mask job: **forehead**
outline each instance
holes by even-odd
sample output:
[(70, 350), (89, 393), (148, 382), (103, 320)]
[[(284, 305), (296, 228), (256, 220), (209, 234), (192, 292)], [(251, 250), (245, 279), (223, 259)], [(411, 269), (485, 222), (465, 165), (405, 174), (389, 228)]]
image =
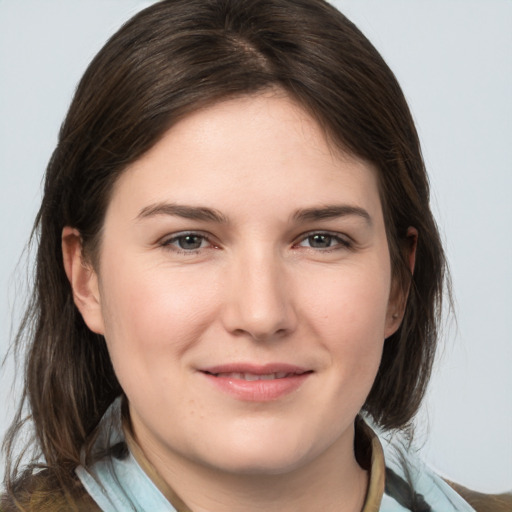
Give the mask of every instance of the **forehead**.
[(309, 202), (319, 204), (348, 201), (380, 211), (376, 169), (368, 163), (340, 150), (330, 143), (323, 129), (302, 107), (284, 94), (270, 91), (260, 94), (227, 100), (189, 114), (170, 129), (155, 146), (127, 169), (116, 183), (112, 201), (119, 202), (125, 197), (124, 203), (176, 201), (215, 207), (250, 206), (253, 200), (268, 206), (268, 212), (278, 213), (292, 206), (307, 207)]

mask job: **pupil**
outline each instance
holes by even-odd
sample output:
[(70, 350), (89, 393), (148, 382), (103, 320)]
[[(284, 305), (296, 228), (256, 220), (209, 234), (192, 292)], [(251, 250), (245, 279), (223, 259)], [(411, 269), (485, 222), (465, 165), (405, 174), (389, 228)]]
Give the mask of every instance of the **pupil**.
[(331, 241), (331, 236), (318, 234), (310, 237), (309, 236), (309, 241), (311, 246), (317, 248), (325, 248), (330, 247)]
[(200, 248), (202, 242), (202, 238), (200, 236), (194, 235), (187, 235), (179, 238), (179, 244), (180, 248), (185, 249), (196, 249)]

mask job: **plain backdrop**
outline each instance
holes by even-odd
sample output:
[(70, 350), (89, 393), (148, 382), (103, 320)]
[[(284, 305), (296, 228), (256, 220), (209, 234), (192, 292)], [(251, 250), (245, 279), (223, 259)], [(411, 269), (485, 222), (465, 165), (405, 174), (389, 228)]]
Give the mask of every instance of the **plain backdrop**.
[[(417, 441), (426, 460), (444, 475), (480, 491), (495, 492), (512, 489), (512, 45), (512, 0), (339, 0), (333, 2), (364, 31), (394, 70), (408, 99), (417, 124), (432, 185), (432, 205), (445, 241), (453, 280), (458, 324), (444, 330), (440, 355), (426, 402), (417, 421)], [(0, 0), (0, 354), (5, 354), (24, 299), (25, 264), (15, 268), (29, 234), (40, 197), (42, 174), (55, 144), (58, 130), (76, 85), (91, 58), (123, 21), (152, 2), (136, 0)], [(15, 372), (11, 358), (0, 372), (0, 437), (6, 430), (17, 394), (9, 387)]]

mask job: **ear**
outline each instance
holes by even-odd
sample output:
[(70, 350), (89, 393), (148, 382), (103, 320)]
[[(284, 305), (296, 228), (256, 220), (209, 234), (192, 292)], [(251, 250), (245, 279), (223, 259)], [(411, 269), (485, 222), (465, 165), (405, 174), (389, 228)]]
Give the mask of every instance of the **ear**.
[(98, 334), (104, 334), (104, 325), (100, 297), (98, 277), (96, 272), (90, 263), (85, 260), (83, 253), (81, 236), (77, 229), (66, 226), (62, 232), (62, 248), (64, 268), (72, 289), (74, 302), (81, 314), (87, 326), (94, 332)]
[[(389, 337), (397, 331), (402, 321), (404, 315), (410, 288), (410, 280), (405, 290), (394, 278), (390, 295), (387, 312), (385, 338)], [(418, 235), (417, 229), (413, 227), (409, 227), (406, 234), (407, 241), (405, 257), (407, 261), (411, 278), (414, 273)]]

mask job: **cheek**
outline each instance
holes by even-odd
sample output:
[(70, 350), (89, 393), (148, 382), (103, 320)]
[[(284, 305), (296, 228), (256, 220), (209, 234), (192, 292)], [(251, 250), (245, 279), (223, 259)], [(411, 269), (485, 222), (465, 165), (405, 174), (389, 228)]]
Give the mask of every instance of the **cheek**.
[(371, 342), (374, 336), (383, 336), (384, 331), (390, 291), (390, 279), (387, 275), (386, 268), (382, 271), (368, 272), (367, 268), (349, 270), (333, 272), (329, 276), (325, 276), (321, 283), (312, 279), (310, 283), (305, 283), (302, 293), (303, 297), (302, 301), (305, 314), (315, 321), (322, 330), (327, 333), (329, 338), (340, 336), (351, 339), (354, 343), (364, 341), (365, 333), (374, 333), (367, 340)]
[(163, 355), (173, 355), (179, 362), (179, 357), (196, 342), (215, 316), (218, 303), (214, 286), (205, 287), (203, 276), (198, 272), (173, 272), (164, 267), (150, 268), (135, 260), (104, 269), (104, 278), (102, 282), (102, 308), (105, 326), (105, 336), (114, 366), (128, 366), (153, 368)]
[(364, 380), (371, 386), (380, 363), (386, 330), (387, 307), (389, 298), (390, 284), (386, 266), (376, 265), (374, 271), (369, 272), (366, 265), (364, 269), (333, 273), (330, 279), (325, 279), (321, 287), (310, 284), (307, 289), (315, 291), (304, 295), (304, 317), (309, 319), (309, 327), (314, 333), (317, 339), (321, 340), (332, 362), (346, 379)]

